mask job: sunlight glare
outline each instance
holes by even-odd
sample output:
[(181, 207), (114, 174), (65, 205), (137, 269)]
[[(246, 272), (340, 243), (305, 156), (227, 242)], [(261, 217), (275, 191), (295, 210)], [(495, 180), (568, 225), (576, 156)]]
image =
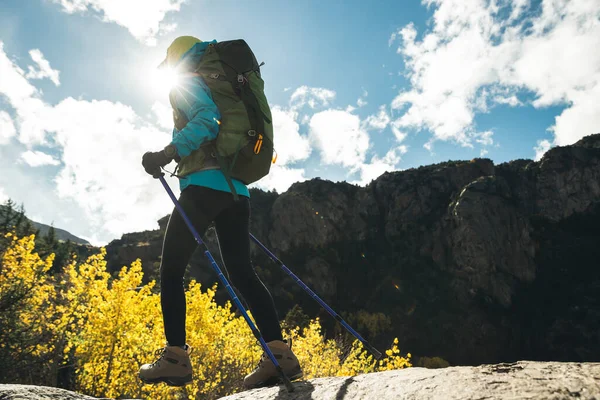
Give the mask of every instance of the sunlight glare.
[(176, 73), (173, 69), (167, 68), (162, 69), (156, 69), (152, 77), (152, 84), (155, 90), (163, 93), (168, 94), (173, 87), (177, 85), (178, 81), (178, 77)]

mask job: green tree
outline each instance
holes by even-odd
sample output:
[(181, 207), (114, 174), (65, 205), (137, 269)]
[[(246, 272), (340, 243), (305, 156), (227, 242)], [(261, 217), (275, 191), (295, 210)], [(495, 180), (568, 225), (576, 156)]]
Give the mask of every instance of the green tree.
[(9, 199), (2, 205), (0, 205), (0, 255), (4, 253), (9, 242), (6, 238), (6, 234), (13, 232), (19, 237), (27, 236), (31, 234), (35, 234), (36, 232), (31, 223), (25, 216), (25, 210), (22, 204), (18, 207), (17, 207), (15, 202)]

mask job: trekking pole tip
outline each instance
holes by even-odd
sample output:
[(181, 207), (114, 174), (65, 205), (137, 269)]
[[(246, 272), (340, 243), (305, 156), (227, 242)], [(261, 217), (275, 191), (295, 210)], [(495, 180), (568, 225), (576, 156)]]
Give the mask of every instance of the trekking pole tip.
[(366, 348), (375, 358), (377, 360), (381, 359), (382, 355), (382, 353), (369, 344), (366, 344), (365, 346)]
[(294, 387), (290, 380), (289, 379), (285, 374), (280, 366), (277, 366), (276, 368), (280, 376), (280, 377), (284, 384), (286, 388), (289, 393), (294, 392)]

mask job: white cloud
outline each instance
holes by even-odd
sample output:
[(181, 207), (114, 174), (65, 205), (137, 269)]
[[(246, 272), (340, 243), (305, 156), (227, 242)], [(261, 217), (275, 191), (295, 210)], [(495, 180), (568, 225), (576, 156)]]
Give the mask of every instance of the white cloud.
[(525, 11), (530, 5), (530, 0), (512, 0), (513, 2), (513, 8), (511, 12), (511, 14), (509, 18), (509, 22), (512, 22), (522, 16), (522, 15)]
[[(392, 104), (393, 108), (404, 111), (395, 126), (399, 129), (428, 129), (434, 134), (430, 143), (437, 140), (454, 141), (466, 147), (479, 137), (474, 121), (476, 112), (487, 112), (499, 103), (517, 107), (527, 102), (516, 94), (520, 91), (532, 93), (537, 97), (531, 104), (536, 107), (563, 105), (568, 106), (557, 119), (553, 128), (556, 144), (569, 144), (597, 130), (600, 122), (600, 51), (599, 0), (543, 0), (539, 6), (528, 0), (503, 1), (465, 0), (425, 0), (425, 4), (435, 6), (432, 29), (417, 41), (417, 30), (410, 23), (389, 38), (391, 44), (398, 38), (402, 42), (398, 50), (404, 57), (412, 88), (397, 95)], [(540, 6), (541, 13), (532, 8)]]
[(295, 111), (289, 110), (285, 110), (278, 106), (272, 107), (273, 126), (275, 134), (275, 149), (277, 153), (277, 164), (282, 166), (291, 163), (304, 160), (310, 156), (311, 150), (309, 139), (299, 133), (299, 124), (296, 122), (298, 115)]
[(87, 212), (89, 216), (99, 215), (105, 222), (106, 229), (114, 233), (131, 231), (133, 227), (140, 227), (149, 224), (147, 213), (155, 213), (156, 200), (146, 198), (151, 191), (150, 186), (159, 184), (147, 176), (141, 166), (141, 157), (145, 151), (160, 149), (169, 142), (170, 137), (141, 119), (128, 105), (106, 101), (78, 101), (68, 97), (51, 110), (53, 119), (47, 127), (55, 132), (57, 142), (63, 149), (62, 161), (65, 165), (56, 178), (58, 196), (75, 199)]
[(167, 106), (163, 103), (158, 101), (153, 104), (152, 109), (155, 115), (158, 125), (167, 130), (172, 131), (174, 126), (173, 117), (173, 112), (171, 107)]
[(494, 141), (492, 137), (494, 132), (490, 131), (484, 131), (486, 132), (482, 132), (475, 135), (475, 141), (480, 144), (484, 146), (490, 146), (494, 144)]
[(4, 190), (4, 188), (0, 187), (0, 204), (4, 204), (10, 198), (6, 194)]
[(366, 153), (369, 148), (369, 135), (362, 127), (359, 117), (342, 110), (327, 110), (313, 115), (309, 123), (310, 131), (310, 138), (320, 152), (323, 164), (339, 164), (354, 170), (364, 163)]
[(518, 98), (516, 95), (512, 95), (507, 97), (499, 96), (495, 96), (494, 98), (494, 102), (500, 104), (505, 104), (514, 107), (523, 105), (523, 104)]
[(555, 135), (554, 145), (563, 146), (573, 144), (584, 136), (595, 133), (600, 133), (600, 76), (595, 87), (588, 90), (575, 90), (569, 97), (572, 105), (555, 118), (555, 124), (551, 129)]
[(137, 39), (144, 42), (149, 45), (156, 45), (156, 35), (172, 31), (176, 28), (176, 24), (167, 24), (163, 22), (167, 13), (170, 12), (178, 11), (185, 0), (128, 0), (124, 1), (112, 0), (53, 0), (53, 2), (61, 5), (64, 11), (70, 14), (90, 12), (101, 15), (104, 22), (112, 22), (127, 28), (132, 35)]
[(32, 167), (36, 167), (48, 165), (59, 165), (61, 161), (59, 161), (50, 155), (40, 151), (27, 151), (21, 154), (21, 160), (27, 164)]
[(48, 109), (47, 105), (40, 99), (41, 93), (25, 78), (25, 72), (10, 60), (3, 49), (3, 44), (0, 40), (0, 94), (4, 94), (9, 102), (16, 111), (16, 117), (19, 127), (19, 139), (22, 143), (29, 144), (46, 144), (44, 131), (41, 126), (43, 120), (47, 118), (46, 114)]
[(56, 148), (62, 155), (60, 171), (55, 179), (57, 194), (67, 203), (71, 200), (81, 207), (98, 238), (106, 238), (137, 230), (154, 229), (156, 220), (171, 209), (168, 197), (162, 192), (159, 184), (145, 173), (141, 165), (141, 157), (145, 151), (161, 149), (170, 140), (169, 136), (137, 115), (130, 106), (108, 101), (85, 101), (66, 98), (53, 107), (43, 101), (38, 90), (29, 84), (23, 71), (8, 58), (0, 42), (0, 95), (4, 95), (15, 111), (19, 125), (18, 139), (28, 147), (43, 145)]
[(370, 163), (361, 165), (360, 170), (360, 179), (351, 183), (363, 186), (368, 184), (373, 180), (377, 178), (386, 172), (392, 172), (397, 170), (397, 165), (401, 160), (401, 156), (407, 152), (407, 146), (399, 146), (396, 148), (392, 149), (382, 158), (375, 156), (373, 156)]
[(535, 148), (534, 146), (535, 154), (535, 161), (539, 161), (548, 150), (552, 147), (552, 143), (548, 140), (540, 140), (539, 142), (538, 140), (538, 144)]
[(285, 192), (293, 183), (300, 182), (307, 180), (304, 169), (296, 168), (291, 168), (276, 164), (272, 165), (272, 166), (269, 174), (251, 186), (266, 190), (275, 190), (279, 193)]
[(363, 91), (362, 95), (357, 101), (357, 106), (360, 108), (365, 106), (369, 103), (365, 100), (368, 96), (368, 91), (363, 89)]
[(398, 119), (396, 120), (391, 122), (391, 128), (398, 143), (400, 143), (404, 141), (408, 135), (407, 133), (400, 128)]
[[(393, 32), (388, 40), (388, 46), (391, 47), (401, 35), (401, 31), (400, 28), (397, 32)], [(385, 65), (384, 66), (385, 68)]]
[(0, 145), (5, 145), (9, 143), (11, 139), (16, 135), (16, 130), (14, 124), (10, 115), (6, 112), (0, 110)]
[(47, 78), (51, 80), (56, 86), (60, 86), (60, 82), (59, 78), (60, 72), (51, 68), (50, 64), (45, 58), (42, 52), (38, 49), (34, 49), (29, 51), (29, 53), (32, 59), (37, 65), (37, 69), (32, 66), (28, 67), (29, 71), (26, 77), (29, 79), (42, 79)]
[(16, 65), (10, 60), (4, 51), (4, 45), (2, 41), (0, 41), (0, 92), (6, 95), (11, 103), (22, 104), (25, 100), (38, 95), (37, 89), (30, 84), (24, 77), (25, 73)]
[(323, 88), (316, 88), (305, 86), (301, 86), (295, 90), (290, 99), (290, 105), (293, 110), (297, 110), (307, 105), (312, 109), (319, 107), (325, 107), (329, 106), (331, 101), (335, 98), (337, 92)]
[(389, 117), (385, 104), (379, 107), (379, 112), (375, 115), (370, 115), (365, 121), (365, 125), (366, 129), (371, 129), (380, 131), (385, 129), (389, 125), (391, 121), (390, 116)]

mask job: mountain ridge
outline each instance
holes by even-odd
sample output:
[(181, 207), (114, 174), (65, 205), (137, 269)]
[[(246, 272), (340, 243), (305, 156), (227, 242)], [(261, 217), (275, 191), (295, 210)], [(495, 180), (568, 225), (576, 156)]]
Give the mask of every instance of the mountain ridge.
[[(74, 243), (82, 245), (91, 246), (91, 244), (86, 240), (78, 237), (63, 229), (55, 227), (52, 225), (48, 225), (38, 222), (32, 220), (25, 215), (25, 219), (30, 222), (34, 229), (39, 231), (39, 234), (43, 236), (47, 235), (51, 228), (53, 228), (56, 236), (57, 240), (65, 242), (70, 241)], [(3, 214), (6, 212), (6, 205), (0, 204), (0, 213)], [(13, 214), (19, 212), (18, 210), (13, 210)]]
[(92, 245), (86, 240), (78, 237), (63, 229), (30, 220), (35, 229), (39, 230), (41, 235), (47, 235), (51, 227), (54, 228), (56, 237), (60, 241), (66, 241), (70, 240), (72, 242), (83, 245)]
[[(600, 249), (600, 135), (591, 135), (572, 145), (550, 149), (539, 162), (522, 159), (496, 165), (489, 159), (454, 161), (384, 174), (365, 187), (317, 179), (293, 184), (284, 194), (252, 190), (252, 233), (337, 312), (372, 343), (385, 348), (395, 336), (399, 338), (401, 349), (421, 357), (441, 357), (454, 365), (472, 365), (522, 360), (587, 361), (600, 360), (600, 274), (596, 267)], [(255, 246), (251, 247), (254, 267), (273, 293), (281, 319), (298, 303), (309, 317), (320, 317), (330, 338), (340, 332), (334, 321)], [(127, 234), (107, 245), (107, 263), (112, 272), (140, 257), (147, 279), (156, 279), (167, 216), (159, 221), (160, 230)], [(217, 279), (200, 251), (194, 254), (188, 276), (210, 287)], [(209, 248), (221, 263), (213, 230), (204, 235)], [(227, 301), (227, 294), (220, 288), (217, 300)]]

